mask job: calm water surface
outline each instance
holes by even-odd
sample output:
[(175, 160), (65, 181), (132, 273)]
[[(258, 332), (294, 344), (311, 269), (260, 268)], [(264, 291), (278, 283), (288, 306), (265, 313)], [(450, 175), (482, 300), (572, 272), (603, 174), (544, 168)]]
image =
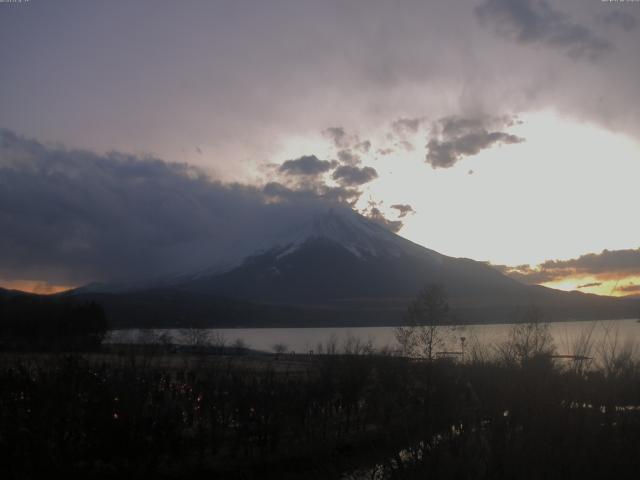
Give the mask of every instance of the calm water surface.
[[(330, 327), (326, 328), (263, 328), (207, 329), (213, 334), (221, 334), (229, 345), (237, 339), (242, 339), (252, 350), (271, 351), (276, 343), (285, 344), (288, 350), (298, 353), (318, 352), (318, 344), (336, 343), (338, 350), (342, 350), (345, 344), (356, 339), (362, 342), (371, 342), (375, 349), (388, 348), (396, 349), (398, 345), (394, 335), (394, 327), (351, 327), (341, 328)], [(595, 344), (616, 341), (621, 346), (631, 343), (637, 343), (640, 339), (640, 324), (635, 318), (624, 320), (582, 321), (557, 322), (549, 324), (558, 354), (567, 354), (572, 352), (572, 346), (581, 337), (589, 335)], [(439, 327), (445, 342), (441, 350), (455, 351), (460, 350), (461, 338), (464, 337), (466, 345), (470, 346), (477, 342), (481, 345), (497, 345), (507, 340), (512, 324), (489, 324), (483, 325), (448, 327)], [(113, 330), (105, 341), (109, 343), (119, 343), (138, 342), (167, 332), (175, 343), (182, 343), (184, 338), (180, 330), (135, 330)]]

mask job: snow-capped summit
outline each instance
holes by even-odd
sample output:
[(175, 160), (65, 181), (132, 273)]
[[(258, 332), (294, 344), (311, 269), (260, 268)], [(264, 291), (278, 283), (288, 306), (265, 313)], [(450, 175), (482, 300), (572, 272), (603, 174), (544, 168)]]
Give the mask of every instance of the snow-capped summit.
[(447, 257), (403, 238), (371, 220), (347, 208), (335, 208), (309, 217), (305, 222), (295, 225), (275, 238), (265, 239), (264, 247), (247, 256), (232, 268), (214, 274), (200, 275), (182, 283), (179, 287), (188, 290), (262, 302), (293, 303), (323, 302), (351, 298), (373, 298), (410, 297), (421, 287), (434, 282), (450, 285), (451, 291), (493, 288), (496, 283), (512, 286), (515, 282), (482, 263)]
[(325, 212), (315, 214), (304, 224), (295, 226), (285, 232), (279, 237), (270, 240), (270, 245), (260, 250), (266, 251), (276, 248), (281, 248), (278, 258), (291, 254), (298, 249), (308, 241), (322, 239), (330, 241), (341, 246), (359, 258), (382, 255), (399, 256), (403, 254), (424, 254), (428, 252), (435, 254), (434, 252), (419, 246), (399, 236), (373, 221), (368, 219), (348, 208), (335, 207)]

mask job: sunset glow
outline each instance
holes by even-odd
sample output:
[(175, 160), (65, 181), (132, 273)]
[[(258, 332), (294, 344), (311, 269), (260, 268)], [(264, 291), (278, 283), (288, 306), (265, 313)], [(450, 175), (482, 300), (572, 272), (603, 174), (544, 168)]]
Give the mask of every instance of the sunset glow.
[(17, 290), (31, 293), (49, 295), (58, 293), (72, 289), (74, 286), (62, 285), (53, 285), (43, 281), (31, 280), (33, 281), (25, 280), (16, 280), (4, 281), (0, 280), (0, 288), (3, 288), (11, 290)]
[(599, 295), (614, 296), (618, 297), (640, 295), (640, 276), (630, 276), (617, 279), (601, 279), (591, 276), (581, 277), (566, 278), (559, 280), (542, 283), (542, 285), (551, 288), (567, 291), (577, 291)]

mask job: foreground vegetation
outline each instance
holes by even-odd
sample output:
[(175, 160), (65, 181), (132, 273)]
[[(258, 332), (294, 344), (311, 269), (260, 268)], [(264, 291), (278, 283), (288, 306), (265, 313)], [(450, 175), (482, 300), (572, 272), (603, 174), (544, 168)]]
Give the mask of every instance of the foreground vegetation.
[(556, 359), (544, 326), (532, 323), (515, 328), (508, 342), (492, 349), (470, 344), (463, 361), (418, 359), (380, 354), (359, 348), (359, 354), (301, 356), (265, 355), (259, 356), (164, 353), (159, 349), (87, 354), (46, 353), (40, 356), (6, 352), (0, 368), (0, 474), (4, 478), (37, 478), (59, 474), (67, 477), (116, 478), (130, 477), (193, 478), (207, 474), (225, 478), (634, 478), (640, 468), (640, 366), (629, 346), (623, 348), (617, 343), (597, 346), (584, 339), (575, 346), (587, 355), (574, 355), (573, 359)]
[[(424, 289), (409, 306), (406, 326), (395, 329), (399, 348), (376, 352), (371, 343), (350, 336), (340, 345), (335, 336), (317, 346), (314, 355), (290, 355), (284, 342), (273, 345), (274, 354), (255, 353), (240, 339), (230, 344), (221, 334), (197, 329), (183, 329), (178, 347), (171, 337), (143, 330), (137, 345), (101, 345), (107, 326), (101, 308), (94, 304), (69, 304), (59, 300), (8, 299), (0, 303), (0, 338), (4, 350), (0, 359), (0, 479), (21, 479), (63, 476), (67, 478), (197, 478), (208, 476), (233, 479), (274, 478), (410, 479), (415, 478), (470, 479), (555, 479), (636, 478), (640, 467), (640, 365), (634, 345), (621, 343), (614, 332), (608, 332), (596, 345), (589, 330), (573, 342), (567, 355), (558, 355), (548, 328), (535, 308), (524, 312), (504, 343), (488, 346), (443, 327), (450, 312), (443, 290), (435, 286)], [(460, 351), (442, 352), (448, 333), (459, 339)]]
[(108, 324), (102, 307), (94, 302), (73, 302), (63, 298), (26, 294), (4, 295), (0, 291), (0, 348), (7, 350), (51, 351), (58, 350), (83, 350), (99, 348), (107, 332)]

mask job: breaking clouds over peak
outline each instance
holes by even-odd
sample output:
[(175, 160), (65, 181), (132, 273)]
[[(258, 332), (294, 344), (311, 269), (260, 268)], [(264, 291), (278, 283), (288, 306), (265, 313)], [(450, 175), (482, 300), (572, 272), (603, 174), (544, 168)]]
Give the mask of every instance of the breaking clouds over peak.
[[(360, 192), (347, 186), (319, 186), (315, 189), (296, 190), (274, 182), (260, 186), (216, 182), (200, 169), (184, 164), (166, 162), (156, 158), (116, 153), (102, 154), (47, 145), (17, 135), (7, 130), (0, 131), (0, 278), (27, 281), (36, 279), (51, 284), (76, 285), (95, 280), (149, 278), (207, 267), (251, 252), (269, 237), (317, 212), (339, 203), (345, 204), (359, 198)], [(313, 157), (304, 157), (286, 164), (285, 172), (312, 173), (326, 168), (327, 164)]]
[[(344, 165), (336, 168), (338, 161), (325, 161), (311, 155), (284, 162), (276, 171), (292, 182), (286, 184), (275, 180), (262, 185), (218, 182), (202, 169), (182, 163), (173, 163), (149, 156), (132, 155), (115, 152), (104, 154), (46, 144), (0, 129), (0, 279), (18, 286), (36, 280), (44, 285), (78, 285), (93, 281), (120, 279), (147, 280), (172, 274), (189, 272), (239, 259), (255, 250), (293, 225), (305, 223), (310, 216), (338, 205), (353, 207), (362, 194), (358, 187), (378, 176), (373, 168)], [(403, 222), (387, 222), (381, 211), (361, 212), (396, 232), (401, 228)], [(333, 169), (338, 185), (328, 185), (321, 176)]]
[(396, 233), (403, 227), (403, 221), (399, 220), (392, 220), (386, 217), (379, 207), (382, 205), (382, 201), (377, 202), (370, 199), (367, 206), (361, 213), (362, 215), (389, 230)]

